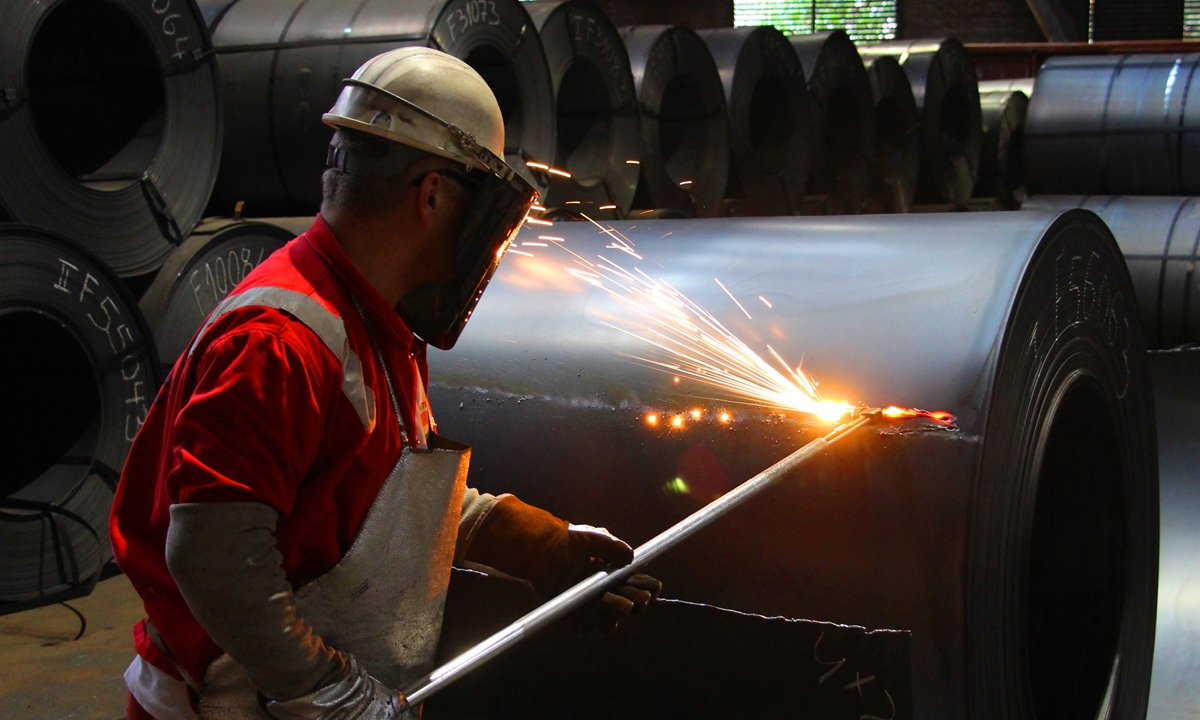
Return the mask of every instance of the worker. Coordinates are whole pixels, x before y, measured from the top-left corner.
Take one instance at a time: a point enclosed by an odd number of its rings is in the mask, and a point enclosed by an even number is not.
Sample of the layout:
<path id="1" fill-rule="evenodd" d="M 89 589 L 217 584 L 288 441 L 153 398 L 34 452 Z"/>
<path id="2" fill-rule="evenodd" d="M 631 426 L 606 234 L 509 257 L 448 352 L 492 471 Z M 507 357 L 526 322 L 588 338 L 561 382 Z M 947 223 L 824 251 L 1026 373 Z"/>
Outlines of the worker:
<path id="1" fill-rule="evenodd" d="M 426 345 L 451 349 L 537 194 L 504 160 L 504 123 L 498 103 L 482 77 L 457 58 L 426 48 L 404 48 L 376 56 L 356 71 L 323 121 L 335 129 L 324 174 L 321 212 L 309 230 L 262 263 L 213 311 L 168 375 L 131 449 L 114 501 L 110 530 L 116 559 L 143 600 L 148 617 L 133 628 L 137 654 L 125 674 L 130 719 L 261 718 L 374 720 L 417 717 L 400 690 L 432 669 L 452 562 L 484 566 L 527 581 L 544 597 L 551 597 L 596 567 L 627 565 L 633 557 L 630 547 L 601 528 L 569 524 L 510 495 L 493 496 L 465 487 L 469 449 L 438 436 L 427 398 Z M 596 603 L 593 618 L 607 629 L 654 598 L 662 586 L 653 578 L 638 574 Z"/>

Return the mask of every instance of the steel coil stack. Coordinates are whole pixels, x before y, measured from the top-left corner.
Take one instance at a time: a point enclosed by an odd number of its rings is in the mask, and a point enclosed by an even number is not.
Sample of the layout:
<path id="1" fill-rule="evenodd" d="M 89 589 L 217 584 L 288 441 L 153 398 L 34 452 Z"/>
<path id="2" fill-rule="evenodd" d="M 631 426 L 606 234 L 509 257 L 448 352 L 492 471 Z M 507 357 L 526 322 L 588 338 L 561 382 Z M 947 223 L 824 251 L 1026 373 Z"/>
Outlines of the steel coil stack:
<path id="1" fill-rule="evenodd" d="M 705 307 L 736 336 L 770 347 L 815 375 L 825 397 L 946 409 L 957 416 L 957 426 L 882 428 L 848 441 L 824 461 L 705 530 L 651 568 L 678 597 L 770 616 L 810 618 L 912 631 L 913 717 L 930 718 L 1095 717 L 1106 702 L 1112 717 L 1140 717 L 1149 689 L 1155 623 L 1158 517 L 1153 403 L 1133 288 L 1112 235 L 1091 212 L 1064 212 L 636 222 L 636 229 L 618 223 L 645 261 L 629 262 Z M 756 407 L 719 404 L 720 390 L 628 359 L 646 356 L 646 346 L 610 325 L 616 303 L 604 291 L 562 273 L 558 256 L 507 259 L 455 352 L 431 355 L 431 401 L 443 431 L 473 446 L 473 481 L 481 488 L 504 489 L 562 516 L 584 518 L 638 544 L 830 426 L 778 415 Z M 606 253 L 606 239 L 584 224 L 558 223 L 552 231 L 584 258 Z M 651 411 L 682 420 L 651 425 Z M 568 279 L 550 286 L 544 279 L 555 270 Z M 526 370 L 530 357 L 542 359 L 535 374 Z"/>
<path id="2" fill-rule="evenodd" d="M 182 246 L 169 257 L 139 303 L 154 338 L 158 356 L 166 372 L 174 365 L 210 312 L 262 261 L 308 227 L 314 219 L 304 217 L 292 219 L 251 221 L 222 219 L 211 219 L 201 224 Z"/>
<path id="3" fill-rule="evenodd" d="M 916 104 L 921 114 L 921 152 L 920 177 L 916 200 L 920 203 L 951 203 L 964 202 L 971 197 L 977 177 L 982 139 L 982 126 L 975 69 L 970 57 L 960 42 L 954 39 L 885 42 L 859 50 L 865 59 L 886 55 L 896 57 L 909 79 Z"/>
<path id="4" fill-rule="evenodd" d="M 0 89 L 0 203 L 6 216 L 76 240 L 123 277 L 153 271 L 199 220 L 215 178 L 221 150 L 222 108 L 217 96 L 216 63 L 210 56 L 206 29 L 191 0 L 52 0 L 45 2 L 7 2 L 0 5 Z"/>
<path id="5" fill-rule="evenodd" d="M 865 60 L 874 103 L 875 153 L 875 173 L 866 207 L 869 212 L 908 212 L 915 198 L 920 175 L 921 149 L 920 116 L 908 78 L 894 57 L 883 55 Z"/>
<path id="6" fill-rule="evenodd" d="M 4 401 L 0 480 L 0 614 L 89 593 L 112 556 L 108 535 L 108 514 L 124 458 L 157 390 L 160 378 L 154 343 L 135 302 L 116 275 L 94 255 L 56 235 L 27 225 L 0 225 L 0 360 L 0 396 Z"/>
<path id="7" fill-rule="evenodd" d="M 1200 73 L 1200 53 L 1181 55 L 1129 55 L 1050 58 L 1041 68 L 1027 114 L 1026 165 L 1031 193 L 1057 193 L 1161 195 L 1200 194 Z"/>
<path id="8" fill-rule="evenodd" d="M 713 216 L 718 213 L 728 180 L 730 164 L 728 122 L 724 92 L 719 72 L 703 40 L 694 32 L 682 26 L 657 25 L 622 28 L 621 35 L 629 55 L 640 113 L 641 132 L 640 177 L 633 207 L 679 213 L 685 216 Z"/>
<path id="9" fill-rule="evenodd" d="M 1095 212 L 1109 226 L 1121 248 L 1133 280 L 1148 346 L 1153 349 L 1169 349 L 1188 344 L 1200 344 L 1200 279 L 1194 271 L 1200 258 L 1200 198 L 1189 197 L 1047 196 L 1033 196 L 1022 206 L 1023 210 L 1057 210 L 1083 208 Z"/>
<path id="10" fill-rule="evenodd" d="M 874 178 L 876 132 L 872 88 L 866 70 L 854 44 L 844 31 L 837 30 L 807 35 L 793 35 L 789 39 L 802 65 L 813 110 L 812 152 L 813 160 L 811 180 L 808 189 L 809 193 L 829 195 L 824 209 L 831 214 L 854 214 L 862 210 Z"/>
<path id="11" fill-rule="evenodd" d="M 1019 207 L 1026 196 L 1024 162 L 1024 138 L 1028 96 L 1020 90 L 980 92 L 980 105 L 984 131 L 978 178 L 975 190 L 976 197 L 997 198 L 1009 208 Z"/>
<path id="12" fill-rule="evenodd" d="M 256 216 L 315 214 L 320 202 L 320 179 L 332 130 L 321 121 L 321 114 L 334 103 L 343 82 L 367 59 L 398 46 L 419 45 L 434 47 L 464 60 L 482 75 L 496 95 L 505 118 L 507 160 L 544 188 L 550 176 L 525 164 L 531 162 L 549 163 L 554 158 L 555 122 L 552 88 L 538 32 L 518 0 L 406 0 L 390 3 L 363 3 L 359 0 L 203 0 L 202 7 L 209 21 L 221 78 L 221 94 L 226 120 L 224 157 L 209 207 L 210 214 L 231 215 L 238 201 L 245 201 L 244 212 Z"/>
<path id="13" fill-rule="evenodd" d="M 555 168 L 569 173 L 569 178 L 553 174 L 542 204 L 548 207 L 567 209 L 566 202 L 593 217 L 602 206 L 613 216 L 622 217 L 629 211 L 637 188 L 641 145 L 636 93 L 628 56 L 618 30 L 598 8 L 585 0 L 544 0 L 524 4 L 540 34 L 550 72 L 555 104 L 557 145 L 553 161 Z"/>
<path id="14" fill-rule="evenodd" d="M 798 57 L 787 38 L 773 27 L 705 30 L 699 33 L 706 43 L 720 72 L 726 96 L 731 150 L 730 178 L 726 194 L 740 203 L 739 214 L 764 215 L 786 215 L 799 213 L 803 204 L 811 162 L 811 103 Z"/>

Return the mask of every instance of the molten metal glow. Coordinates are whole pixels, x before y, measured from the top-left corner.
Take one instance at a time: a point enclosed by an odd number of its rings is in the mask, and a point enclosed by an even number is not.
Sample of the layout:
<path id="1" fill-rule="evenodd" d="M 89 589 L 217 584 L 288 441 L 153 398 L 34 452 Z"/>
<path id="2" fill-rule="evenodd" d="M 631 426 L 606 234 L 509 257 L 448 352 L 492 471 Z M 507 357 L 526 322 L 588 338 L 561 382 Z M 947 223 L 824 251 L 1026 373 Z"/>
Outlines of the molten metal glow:
<path id="1" fill-rule="evenodd" d="M 699 421 L 702 417 L 703 413 L 702 409 L 696 408 L 691 410 L 689 414 L 690 414 L 693 420 Z"/>
<path id="2" fill-rule="evenodd" d="M 885 418 L 896 419 L 905 419 L 923 417 L 943 425 L 949 425 L 953 423 L 955 419 L 953 415 L 944 411 L 929 411 L 913 408 L 903 408 L 895 406 L 888 406 L 882 410 L 882 414 Z"/>
<path id="3" fill-rule="evenodd" d="M 726 411 L 722 411 L 718 416 L 719 422 L 723 424 L 727 424 L 733 419 L 730 413 Z"/>
<path id="4" fill-rule="evenodd" d="M 684 419 L 682 415 L 675 415 L 671 420 L 671 424 L 672 428 L 679 429 L 683 428 L 684 424 Z"/>
<path id="5" fill-rule="evenodd" d="M 659 417 L 657 413 L 650 413 L 645 416 L 646 423 L 652 427 L 656 427 L 659 422 Z"/>

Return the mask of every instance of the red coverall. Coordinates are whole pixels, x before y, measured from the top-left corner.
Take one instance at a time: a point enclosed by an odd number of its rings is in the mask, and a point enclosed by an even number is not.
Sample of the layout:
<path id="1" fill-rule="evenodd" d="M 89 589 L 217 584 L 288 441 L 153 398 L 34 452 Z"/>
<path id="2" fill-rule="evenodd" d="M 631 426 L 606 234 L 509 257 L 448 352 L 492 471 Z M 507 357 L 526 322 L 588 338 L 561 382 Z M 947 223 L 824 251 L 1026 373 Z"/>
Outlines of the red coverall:
<path id="1" fill-rule="evenodd" d="M 351 287 L 374 324 L 376 345 L 388 364 L 410 438 L 415 426 L 430 427 L 429 409 L 417 410 L 427 376 L 426 349 L 350 261 L 320 216 L 310 229 L 262 263 L 235 290 L 235 295 L 260 286 L 282 287 L 309 295 L 343 320 L 350 345 L 360 360 L 365 384 L 373 393 L 375 418 L 371 433 L 343 389 L 343 364 L 310 328 L 284 311 L 257 307 L 236 308 L 213 321 L 190 353 L 184 354 L 168 376 L 131 449 L 114 502 L 110 525 L 115 558 L 143 599 L 147 613 L 175 663 L 149 637 L 144 621 L 134 628 L 136 650 L 146 661 L 180 679 L 176 663 L 195 682 L 201 682 L 208 664 L 222 652 L 190 612 L 167 567 L 165 550 L 170 504 L 239 501 L 263 502 L 280 512 L 276 535 L 288 581 L 297 588 L 330 570 L 348 550 L 381 485 L 398 460 L 402 444 L 387 386 L 366 328 L 351 299 Z"/>

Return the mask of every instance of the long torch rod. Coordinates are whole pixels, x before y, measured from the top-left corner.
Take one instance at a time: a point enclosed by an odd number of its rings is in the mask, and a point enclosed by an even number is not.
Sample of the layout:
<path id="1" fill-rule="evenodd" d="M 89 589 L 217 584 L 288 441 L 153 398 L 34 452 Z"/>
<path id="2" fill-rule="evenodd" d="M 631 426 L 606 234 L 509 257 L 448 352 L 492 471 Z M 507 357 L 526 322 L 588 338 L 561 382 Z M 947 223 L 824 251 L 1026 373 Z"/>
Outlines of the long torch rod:
<path id="1" fill-rule="evenodd" d="M 601 571 L 590 576 L 437 669 L 426 675 L 404 690 L 407 701 L 415 707 L 460 678 L 489 661 L 525 638 L 580 607 L 633 574 L 636 569 L 647 564 L 795 470 L 824 453 L 830 446 L 879 417 L 878 410 L 860 410 L 853 419 L 837 427 L 826 435 L 808 443 L 793 453 L 723 495 L 637 548 L 632 562 L 624 567 Z"/>

